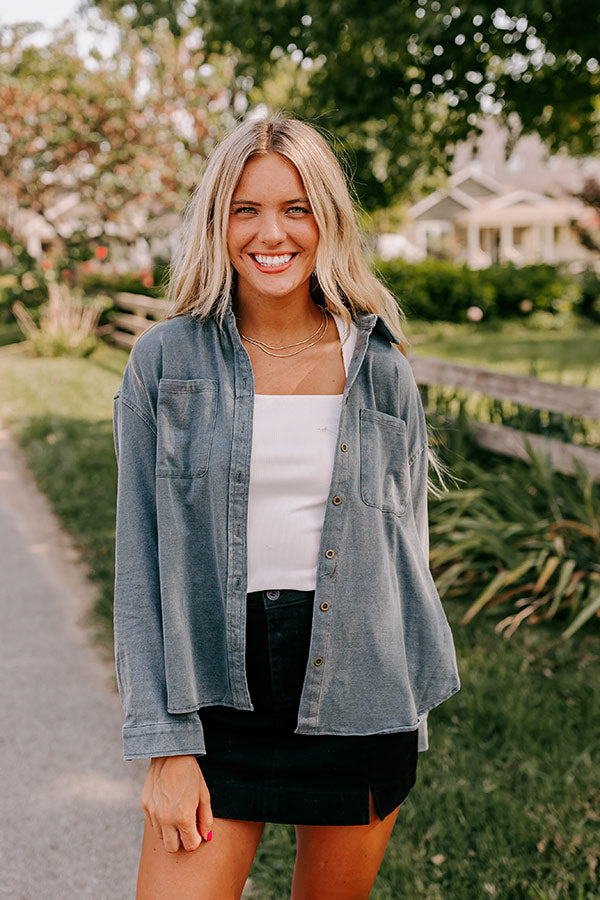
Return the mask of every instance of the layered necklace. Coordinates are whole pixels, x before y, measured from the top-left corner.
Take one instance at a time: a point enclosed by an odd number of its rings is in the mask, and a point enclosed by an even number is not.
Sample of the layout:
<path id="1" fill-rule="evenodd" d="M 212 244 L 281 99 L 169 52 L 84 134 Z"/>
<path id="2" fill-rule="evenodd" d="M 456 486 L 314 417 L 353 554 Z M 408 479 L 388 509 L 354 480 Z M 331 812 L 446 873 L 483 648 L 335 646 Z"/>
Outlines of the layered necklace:
<path id="1" fill-rule="evenodd" d="M 244 340 L 256 346 L 266 354 L 272 356 L 282 358 L 290 357 L 298 354 L 320 342 L 325 335 L 328 328 L 329 318 L 323 307 L 319 307 L 321 314 L 321 320 L 316 330 L 309 336 L 303 340 L 286 345 L 278 346 L 272 346 L 263 341 L 253 338 L 248 337 L 240 333 L 240 337 Z M 279 351 L 291 350 L 293 352 L 283 353 Z"/>

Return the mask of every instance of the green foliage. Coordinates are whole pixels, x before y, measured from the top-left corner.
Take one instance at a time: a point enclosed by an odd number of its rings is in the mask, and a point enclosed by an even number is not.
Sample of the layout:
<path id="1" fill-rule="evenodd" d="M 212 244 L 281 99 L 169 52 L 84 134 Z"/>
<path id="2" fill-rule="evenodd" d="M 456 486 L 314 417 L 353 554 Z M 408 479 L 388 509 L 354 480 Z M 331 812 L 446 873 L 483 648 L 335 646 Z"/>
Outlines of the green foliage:
<path id="1" fill-rule="evenodd" d="M 486 320 L 527 315 L 534 310 L 545 310 L 553 314 L 579 304 L 581 291 L 573 276 L 557 267 L 543 264 L 516 267 L 512 263 L 476 270 L 447 261 L 430 258 L 415 264 L 399 259 L 378 262 L 377 269 L 409 318 L 458 322 L 467 322 L 467 309 L 478 306 Z"/>
<path id="2" fill-rule="evenodd" d="M 579 306 L 581 313 L 587 316 L 597 322 L 600 322 L 600 275 L 592 269 L 587 269 L 583 274 L 581 282 L 581 298 Z"/>
<path id="3" fill-rule="evenodd" d="M 507 118 L 517 112 L 525 131 L 537 130 L 553 149 L 564 146 L 574 153 L 593 153 L 598 141 L 597 104 L 600 70 L 597 62 L 598 4 L 579 4 L 575 16 L 569 0 L 519 0 L 499 9 L 496 0 L 415 2 L 411 0 L 370 0 L 369 4 L 348 0 L 263 0 L 258 7 L 254 0 L 203 0 L 195 6 L 152 0 L 96 0 L 96 4 L 113 15 L 125 14 L 134 27 L 146 28 L 151 20 L 160 16 L 176 31 L 186 19 L 201 27 L 208 50 L 235 54 L 238 88 L 265 83 L 284 57 L 311 74 L 309 93 L 290 91 L 287 107 L 334 131 L 354 157 L 359 195 L 368 210 L 388 206 L 399 194 L 407 193 L 422 174 L 448 165 L 449 147 L 476 130 L 476 117 L 483 111 Z"/>
<path id="4" fill-rule="evenodd" d="M 65 332 L 58 334 L 50 334 L 40 329 L 36 334 L 29 338 L 28 343 L 34 355 L 45 357 L 69 356 L 76 357 L 85 357 L 93 353 L 98 345 L 98 338 L 94 335 L 88 335 L 82 336 L 74 332 Z"/>
<path id="5" fill-rule="evenodd" d="M 208 57 L 196 35 L 187 34 L 177 41 L 167 29 L 157 24 L 144 43 L 132 28 L 112 29 L 118 45 L 109 59 L 98 56 L 90 66 L 71 30 L 55 34 L 53 42 L 39 47 L 22 26 L 0 26 L 0 106 L 3 112 L 0 133 L 0 176 L 4 190 L 0 221 L 10 230 L 16 209 L 24 209 L 42 218 L 47 252 L 55 267 L 71 269 L 89 260 L 95 250 L 117 240 L 134 242 L 138 235 L 148 239 L 160 232 L 160 217 L 182 209 L 209 151 L 234 119 L 225 85 L 230 77 L 230 63 L 222 58 Z"/>
<path id="6" fill-rule="evenodd" d="M 0 243 L 14 262 L 0 269 L 0 324 L 12 322 L 13 318 L 11 310 L 13 303 L 17 300 L 23 300 L 29 309 L 35 311 L 48 297 L 46 283 L 42 271 L 38 266 L 37 261 L 29 255 L 24 244 L 13 236 L 9 230 L 0 226 Z"/>
<path id="7" fill-rule="evenodd" d="M 542 454 L 531 451 L 529 464 L 482 451 L 470 438 L 468 421 L 462 403 L 456 421 L 433 417 L 433 444 L 455 480 L 451 489 L 432 501 L 430 508 L 431 542 L 431 564 L 441 596 L 460 597 L 469 605 L 462 621 L 466 622 L 485 608 L 503 616 L 496 629 L 508 636 L 526 619 L 531 625 L 556 617 L 566 622 L 565 637 L 572 636 L 600 607 L 600 485 L 581 469 L 574 479 L 550 469 Z"/>

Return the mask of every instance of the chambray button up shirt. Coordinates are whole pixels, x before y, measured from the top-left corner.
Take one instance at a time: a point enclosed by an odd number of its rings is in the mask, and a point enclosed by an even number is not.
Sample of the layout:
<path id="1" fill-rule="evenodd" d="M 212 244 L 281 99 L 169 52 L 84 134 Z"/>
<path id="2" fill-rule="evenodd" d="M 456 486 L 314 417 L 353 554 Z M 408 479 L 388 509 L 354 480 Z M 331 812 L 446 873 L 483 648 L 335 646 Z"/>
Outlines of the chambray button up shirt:
<path id="1" fill-rule="evenodd" d="M 185 314 L 162 322 L 143 335 L 134 346 L 114 401 L 114 434 L 118 471 L 115 600 L 115 642 L 118 685 L 126 716 L 123 731 L 125 759 L 205 753 L 201 708 L 221 704 L 252 710 L 245 669 L 246 539 L 254 386 L 250 359 L 241 341 L 230 304 L 223 326 Z M 357 318 L 358 336 L 344 391 L 336 454 L 321 539 L 310 648 L 296 727 L 298 734 L 362 735 L 413 730 L 424 723 L 427 712 L 460 689 L 452 637 L 428 567 L 427 484 L 427 437 L 422 405 L 409 363 L 393 345 L 394 337 L 379 317 L 368 315 Z"/>

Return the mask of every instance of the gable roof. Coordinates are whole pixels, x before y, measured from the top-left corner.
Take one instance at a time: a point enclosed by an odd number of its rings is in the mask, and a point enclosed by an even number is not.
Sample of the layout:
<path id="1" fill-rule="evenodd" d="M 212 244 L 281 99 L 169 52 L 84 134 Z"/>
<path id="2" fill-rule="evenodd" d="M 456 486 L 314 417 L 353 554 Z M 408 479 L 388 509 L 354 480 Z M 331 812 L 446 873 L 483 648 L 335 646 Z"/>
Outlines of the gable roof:
<path id="1" fill-rule="evenodd" d="M 508 188 L 491 177 L 481 172 L 476 164 L 469 164 L 448 179 L 448 187 L 438 189 L 409 208 L 409 215 L 414 219 L 421 218 L 436 218 L 432 213 L 436 206 L 440 205 L 449 200 L 453 202 L 449 206 L 456 204 L 455 214 L 465 209 L 472 209 L 493 197 L 507 192 Z M 452 214 L 448 215 L 449 210 L 440 218 L 451 218 Z"/>

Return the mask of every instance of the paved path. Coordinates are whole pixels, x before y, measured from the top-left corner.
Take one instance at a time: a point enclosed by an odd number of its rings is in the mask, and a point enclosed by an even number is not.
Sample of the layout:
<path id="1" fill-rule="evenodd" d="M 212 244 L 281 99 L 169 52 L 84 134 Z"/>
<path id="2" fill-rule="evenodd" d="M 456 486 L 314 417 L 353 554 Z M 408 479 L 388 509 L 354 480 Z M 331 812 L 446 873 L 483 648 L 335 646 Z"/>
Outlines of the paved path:
<path id="1" fill-rule="evenodd" d="M 93 601 L 93 593 L 67 536 L 60 530 L 4 428 L 0 430 L 0 896 L 16 900 L 130 900 L 134 897 L 139 838 L 142 820 L 139 798 L 146 763 L 122 763 L 120 735 L 121 711 L 112 683 L 112 668 L 102 663 L 81 621 Z"/>

